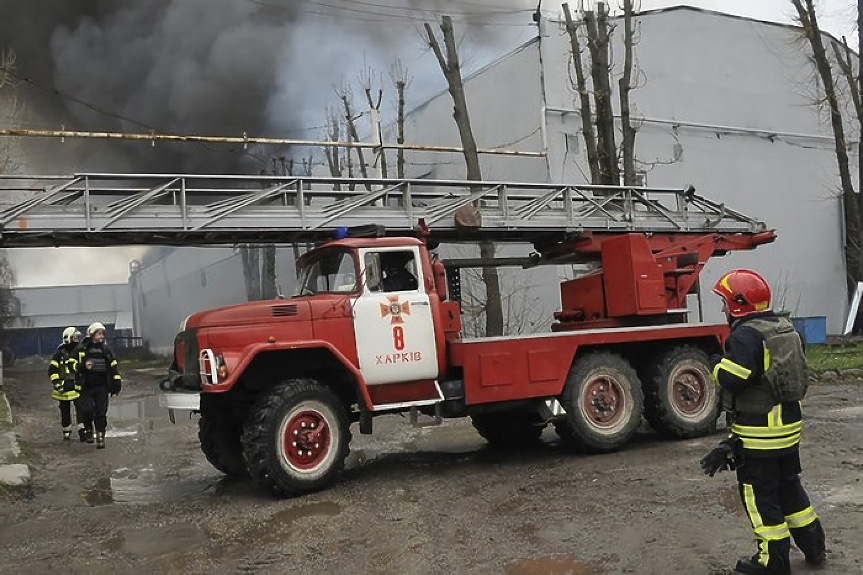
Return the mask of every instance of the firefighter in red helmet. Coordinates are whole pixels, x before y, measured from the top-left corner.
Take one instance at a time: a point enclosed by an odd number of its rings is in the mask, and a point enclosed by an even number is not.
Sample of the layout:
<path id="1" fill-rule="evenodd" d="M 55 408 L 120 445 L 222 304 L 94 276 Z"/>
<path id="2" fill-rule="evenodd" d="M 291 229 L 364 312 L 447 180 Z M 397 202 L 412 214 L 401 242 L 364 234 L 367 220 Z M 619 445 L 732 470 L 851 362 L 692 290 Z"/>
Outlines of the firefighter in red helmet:
<path id="1" fill-rule="evenodd" d="M 802 341 L 789 319 L 771 312 L 771 290 L 764 278 L 751 270 L 740 269 L 728 272 L 718 280 L 712 291 L 722 298 L 724 311 L 731 327 L 723 355 L 713 357 L 713 376 L 721 390 L 723 406 L 729 417 L 730 435 L 700 461 L 703 471 L 711 476 L 721 469 L 736 469 L 739 492 L 757 542 L 757 550 L 754 555 L 738 561 L 734 572 L 750 574 L 790 573 L 789 557 L 792 538 L 809 564 L 820 565 L 826 560 L 825 537 L 821 523 L 800 480 L 801 467 L 798 449 L 802 427 L 801 400 L 806 393 L 808 378 Z"/>

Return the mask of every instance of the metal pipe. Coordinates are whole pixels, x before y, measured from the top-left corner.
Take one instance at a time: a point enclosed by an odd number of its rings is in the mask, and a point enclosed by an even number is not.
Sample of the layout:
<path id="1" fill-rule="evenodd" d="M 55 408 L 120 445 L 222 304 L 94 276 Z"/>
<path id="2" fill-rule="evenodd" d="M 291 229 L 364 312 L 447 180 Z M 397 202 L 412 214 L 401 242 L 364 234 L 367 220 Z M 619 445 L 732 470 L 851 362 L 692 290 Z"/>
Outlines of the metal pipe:
<path id="1" fill-rule="evenodd" d="M 464 148 L 451 146 L 355 142 L 322 141 L 279 138 L 250 137 L 245 134 L 241 137 L 233 137 L 147 133 L 104 132 L 59 130 L 39 130 L 18 128 L 0 129 L 0 136 L 22 137 L 67 138 L 138 140 L 155 142 L 160 141 L 195 143 L 218 143 L 233 144 L 284 145 L 314 147 L 327 147 L 399 149 L 417 151 L 426 151 L 446 153 L 462 153 Z M 528 157 L 544 157 L 545 153 L 513 150 L 502 148 L 487 148 L 477 150 L 480 154 Z"/>

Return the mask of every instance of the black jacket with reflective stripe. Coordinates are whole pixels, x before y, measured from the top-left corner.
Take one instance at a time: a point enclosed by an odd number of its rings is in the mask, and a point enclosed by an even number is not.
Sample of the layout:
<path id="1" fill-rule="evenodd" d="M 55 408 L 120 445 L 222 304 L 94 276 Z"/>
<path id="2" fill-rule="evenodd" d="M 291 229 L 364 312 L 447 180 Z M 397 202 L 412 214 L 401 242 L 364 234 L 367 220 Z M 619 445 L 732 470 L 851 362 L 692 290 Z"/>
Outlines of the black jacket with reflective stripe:
<path id="1" fill-rule="evenodd" d="M 725 353 L 713 371 L 715 379 L 722 389 L 723 407 L 732 414 L 731 432 L 741 439 L 746 453 L 751 456 L 774 456 L 797 450 L 802 424 L 802 415 L 799 402 L 787 402 L 776 406 L 770 389 L 764 378 L 765 366 L 764 348 L 765 336 L 746 321 L 757 318 L 779 322 L 780 318 L 770 311 L 758 314 L 752 314 L 735 322 L 725 345 Z"/>

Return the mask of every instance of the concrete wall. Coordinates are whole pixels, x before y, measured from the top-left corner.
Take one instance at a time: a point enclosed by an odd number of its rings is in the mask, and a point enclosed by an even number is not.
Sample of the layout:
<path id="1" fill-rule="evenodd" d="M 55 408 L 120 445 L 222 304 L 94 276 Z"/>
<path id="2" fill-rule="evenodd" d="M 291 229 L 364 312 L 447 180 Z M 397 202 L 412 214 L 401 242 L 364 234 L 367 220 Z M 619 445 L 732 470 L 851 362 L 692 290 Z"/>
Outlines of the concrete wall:
<path id="1" fill-rule="evenodd" d="M 640 42 L 635 51 L 643 85 L 633 92 L 634 112 L 641 122 L 636 146 L 648 186 L 682 187 L 693 183 L 701 194 L 748 215 L 762 219 L 778 231 L 778 241 L 749 253 L 734 253 L 711 261 L 701 279 L 707 320 L 721 321 L 720 305 L 708 290 L 725 269 L 748 266 L 764 273 L 773 286 L 775 306 L 801 316 L 827 316 L 829 333 L 841 332 L 846 312 L 841 206 L 836 194 L 838 175 L 829 124 L 812 105 L 812 70 L 795 28 L 688 8 L 676 8 L 650 12 L 640 17 Z M 489 156 L 482 158 L 485 178 L 580 183 L 588 181 L 580 118 L 575 109 L 576 95 L 569 82 L 569 40 L 559 22 L 546 22 L 539 43 L 531 43 L 478 73 L 465 84 L 474 127 L 480 146 L 501 145 L 542 126 L 542 132 L 521 142 L 522 149 L 542 150 L 543 141 L 547 142 L 548 162 Z M 411 115 L 413 130 L 434 142 L 457 144 L 449 94 L 443 93 Z M 432 177 L 462 177 L 464 163 L 456 156 L 450 164 L 424 168 Z M 547 302 L 556 297 L 557 285 L 537 287 Z M 623 52 L 618 33 L 614 59 L 619 68 Z"/>

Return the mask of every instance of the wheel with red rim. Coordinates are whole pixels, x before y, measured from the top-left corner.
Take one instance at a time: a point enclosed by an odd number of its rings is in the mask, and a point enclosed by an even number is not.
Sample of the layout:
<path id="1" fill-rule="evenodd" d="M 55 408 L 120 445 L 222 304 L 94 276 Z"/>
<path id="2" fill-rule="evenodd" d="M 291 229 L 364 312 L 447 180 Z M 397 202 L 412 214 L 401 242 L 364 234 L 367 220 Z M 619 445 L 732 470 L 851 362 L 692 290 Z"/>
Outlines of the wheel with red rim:
<path id="1" fill-rule="evenodd" d="M 647 366 L 645 380 L 645 418 L 660 435 L 672 438 L 689 438 L 702 436 L 715 432 L 719 409 L 719 395 L 717 387 L 713 381 L 707 355 L 702 349 L 689 345 L 679 345 L 655 357 Z"/>
<path id="2" fill-rule="evenodd" d="M 617 450 L 631 440 L 640 424 L 642 412 L 642 395 L 641 384 L 635 371 L 626 359 L 616 354 L 608 352 L 596 352 L 581 357 L 576 360 L 567 379 L 560 401 L 566 412 L 565 419 L 556 423 L 555 428 L 564 444 L 585 452 L 599 453 Z"/>
<path id="3" fill-rule="evenodd" d="M 242 439 L 244 456 L 249 473 L 253 479 L 279 495 L 292 496 L 319 490 L 329 485 L 342 469 L 349 450 L 350 435 L 348 415 L 344 405 L 333 391 L 313 380 L 297 379 L 277 385 L 253 407 L 246 422 Z"/>

